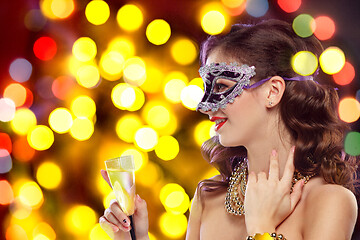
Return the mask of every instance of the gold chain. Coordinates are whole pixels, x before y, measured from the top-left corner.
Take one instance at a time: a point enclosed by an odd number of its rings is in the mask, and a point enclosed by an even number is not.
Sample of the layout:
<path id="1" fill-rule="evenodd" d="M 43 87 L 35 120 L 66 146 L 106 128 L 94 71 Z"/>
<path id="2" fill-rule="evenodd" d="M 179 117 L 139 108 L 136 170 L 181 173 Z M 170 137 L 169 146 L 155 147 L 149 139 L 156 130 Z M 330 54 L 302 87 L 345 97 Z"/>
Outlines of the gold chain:
<path id="1" fill-rule="evenodd" d="M 232 173 L 227 190 L 225 201 L 225 208 L 228 213 L 235 215 L 242 215 L 245 213 L 244 206 L 244 199 L 246 190 L 247 178 L 248 174 L 247 165 L 247 161 L 243 161 Z M 315 174 L 304 176 L 296 171 L 294 174 L 292 182 L 291 192 L 293 191 L 293 187 L 297 181 L 303 179 L 305 180 L 304 184 L 306 184 Z M 240 191 L 238 190 L 240 186 Z"/>

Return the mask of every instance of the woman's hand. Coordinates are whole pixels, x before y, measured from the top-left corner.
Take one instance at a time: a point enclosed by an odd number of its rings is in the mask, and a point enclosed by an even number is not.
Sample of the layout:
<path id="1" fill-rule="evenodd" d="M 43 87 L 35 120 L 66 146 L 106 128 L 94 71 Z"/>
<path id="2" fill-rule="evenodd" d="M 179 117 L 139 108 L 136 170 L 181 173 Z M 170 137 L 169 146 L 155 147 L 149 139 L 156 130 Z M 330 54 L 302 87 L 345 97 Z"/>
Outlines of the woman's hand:
<path id="1" fill-rule="evenodd" d="M 280 180 L 279 171 L 279 163 L 277 151 L 273 150 L 270 159 L 269 177 L 263 172 L 256 174 L 252 171 L 248 176 L 248 181 L 246 190 L 244 203 L 245 211 L 245 221 L 247 229 L 249 235 L 253 235 L 256 233 L 262 233 L 266 232 L 270 233 L 275 232 L 275 228 L 287 217 L 291 214 L 301 197 L 302 189 L 304 184 L 304 180 L 298 181 L 295 185 L 291 194 L 290 193 L 294 171 L 295 170 L 293 162 L 294 152 L 294 147 L 292 147 L 290 151 L 282 178 Z"/>
<path id="2" fill-rule="evenodd" d="M 100 217 L 99 221 L 100 225 L 103 229 L 112 239 L 117 240 L 131 240 L 130 231 L 131 227 L 130 224 L 130 220 L 128 216 L 124 214 L 116 200 L 112 200 L 109 208 L 105 210 L 104 215 Z M 149 226 L 148 221 L 148 215 L 147 206 L 145 200 L 141 199 L 139 195 L 137 195 L 135 201 L 135 211 L 133 217 L 135 233 L 137 240 L 148 240 L 148 230 Z M 111 186 L 110 181 L 106 172 L 107 171 L 101 170 L 102 177 L 104 178 L 107 183 Z"/>

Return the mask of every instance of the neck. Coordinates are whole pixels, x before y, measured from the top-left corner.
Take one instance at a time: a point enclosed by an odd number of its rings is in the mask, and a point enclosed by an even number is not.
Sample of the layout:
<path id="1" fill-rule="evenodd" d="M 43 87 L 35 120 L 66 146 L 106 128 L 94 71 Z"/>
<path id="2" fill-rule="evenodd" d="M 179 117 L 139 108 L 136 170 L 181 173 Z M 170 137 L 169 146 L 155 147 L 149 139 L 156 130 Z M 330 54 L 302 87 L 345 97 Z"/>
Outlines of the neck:
<path id="1" fill-rule="evenodd" d="M 268 175 L 269 172 L 270 158 L 272 150 L 276 150 L 278 154 L 279 158 L 279 162 L 280 176 L 284 175 L 283 174 L 286 163 L 290 150 L 293 145 L 290 135 L 283 125 L 280 132 L 278 127 L 275 127 L 275 123 L 273 126 L 263 132 L 264 133 L 255 141 L 251 141 L 255 144 L 249 144 L 245 146 L 247 150 L 248 164 L 248 171 L 256 173 L 264 172 Z"/>

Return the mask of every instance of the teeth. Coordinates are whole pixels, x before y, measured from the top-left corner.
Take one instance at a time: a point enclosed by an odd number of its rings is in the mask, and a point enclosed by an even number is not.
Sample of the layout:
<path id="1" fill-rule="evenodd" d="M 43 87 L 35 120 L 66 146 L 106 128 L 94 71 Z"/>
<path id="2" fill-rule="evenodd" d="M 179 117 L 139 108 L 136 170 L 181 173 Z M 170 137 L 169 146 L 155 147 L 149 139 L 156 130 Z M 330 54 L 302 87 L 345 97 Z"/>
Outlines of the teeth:
<path id="1" fill-rule="evenodd" d="M 219 124 L 225 121 L 227 119 L 219 119 L 214 122 L 217 124 Z"/>

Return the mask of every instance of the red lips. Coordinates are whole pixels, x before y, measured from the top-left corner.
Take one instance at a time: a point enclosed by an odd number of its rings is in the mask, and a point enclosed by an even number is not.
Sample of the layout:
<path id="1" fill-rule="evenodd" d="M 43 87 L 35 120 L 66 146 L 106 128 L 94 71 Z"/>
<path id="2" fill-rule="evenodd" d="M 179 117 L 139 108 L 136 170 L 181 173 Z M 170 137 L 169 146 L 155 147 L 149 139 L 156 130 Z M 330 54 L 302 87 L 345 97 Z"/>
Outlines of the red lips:
<path id="1" fill-rule="evenodd" d="M 212 117 L 211 116 L 210 121 L 215 122 L 216 122 L 215 129 L 215 131 L 217 131 L 226 123 L 227 119 L 228 118 L 216 117 Z"/>

